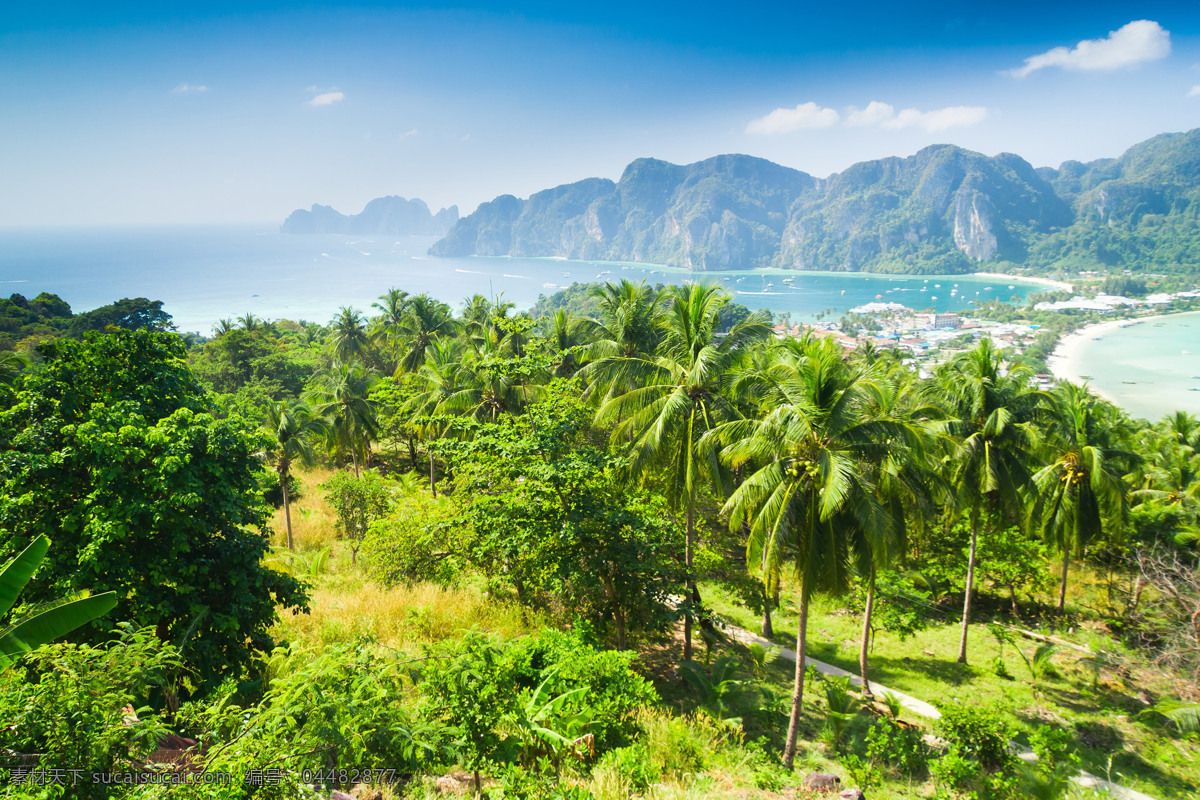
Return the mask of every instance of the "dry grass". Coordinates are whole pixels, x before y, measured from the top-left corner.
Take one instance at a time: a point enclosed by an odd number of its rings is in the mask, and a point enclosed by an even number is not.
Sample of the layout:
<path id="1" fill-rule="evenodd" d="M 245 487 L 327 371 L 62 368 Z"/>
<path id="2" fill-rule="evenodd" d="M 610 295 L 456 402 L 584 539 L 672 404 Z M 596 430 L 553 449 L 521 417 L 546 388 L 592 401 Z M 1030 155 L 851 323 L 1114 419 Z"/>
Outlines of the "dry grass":
<path id="1" fill-rule="evenodd" d="M 389 647 L 402 649 L 458 637 L 465 629 L 476 628 L 510 638 L 544 627 L 544 622 L 517 606 L 496 602 L 474 587 L 449 588 L 427 583 L 387 588 L 363 580 L 358 574 L 336 575 L 324 576 L 312 593 L 310 615 L 283 612 L 274 632 L 275 637 L 302 644 L 322 646 L 366 635 Z"/>
<path id="2" fill-rule="evenodd" d="M 336 514 L 326 502 L 324 492 L 318 487 L 334 473 L 330 470 L 317 468 L 309 471 L 296 471 L 295 476 L 301 487 L 302 496 L 291 503 L 291 510 L 293 537 L 298 551 L 311 550 L 334 545 L 338 538 L 335 526 Z M 270 520 L 271 544 L 286 547 L 286 525 L 284 512 L 281 507 Z"/>

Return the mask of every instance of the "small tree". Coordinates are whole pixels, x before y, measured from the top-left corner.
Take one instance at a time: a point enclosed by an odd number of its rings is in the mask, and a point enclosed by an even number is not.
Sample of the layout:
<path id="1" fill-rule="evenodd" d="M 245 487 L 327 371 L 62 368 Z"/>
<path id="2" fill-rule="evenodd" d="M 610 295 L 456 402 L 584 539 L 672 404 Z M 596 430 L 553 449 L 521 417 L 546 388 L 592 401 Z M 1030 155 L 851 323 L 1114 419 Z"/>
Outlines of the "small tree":
<path id="1" fill-rule="evenodd" d="M 350 544 L 352 556 L 352 563 L 356 563 L 357 553 L 371 524 L 385 516 L 389 509 L 393 493 L 387 483 L 375 470 L 365 469 L 358 477 L 340 470 L 321 486 L 327 493 L 327 500 L 334 508 L 337 516 L 336 527 Z"/>

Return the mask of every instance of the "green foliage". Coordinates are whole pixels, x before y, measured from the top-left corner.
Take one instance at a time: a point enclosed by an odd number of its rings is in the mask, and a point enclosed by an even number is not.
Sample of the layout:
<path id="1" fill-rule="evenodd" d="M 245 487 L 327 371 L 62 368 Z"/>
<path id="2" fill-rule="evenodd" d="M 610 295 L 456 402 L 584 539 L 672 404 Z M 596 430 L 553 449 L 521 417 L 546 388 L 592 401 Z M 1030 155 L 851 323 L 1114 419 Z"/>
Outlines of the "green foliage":
<path id="1" fill-rule="evenodd" d="M 835 751 L 840 748 L 841 740 L 847 725 L 854 719 L 860 708 L 859 701 L 850 693 L 850 676 L 832 677 L 822 676 L 822 680 L 827 708 L 826 721 Z"/>
<path id="2" fill-rule="evenodd" d="M 31 301 L 16 292 L 7 298 L 0 298 L 0 352 L 13 350 L 21 340 L 30 337 L 62 335 L 70 325 L 72 313 L 69 305 L 56 295 L 43 292 Z"/>
<path id="3" fill-rule="evenodd" d="M 491 578 L 513 583 L 521 602 L 538 605 L 557 595 L 601 628 L 614 629 L 619 646 L 625 646 L 629 632 L 655 633 L 665 629 L 674 616 L 669 599 L 680 583 L 676 560 L 682 542 L 660 499 L 631 486 L 620 477 L 621 463 L 586 442 L 588 411 L 566 382 L 552 384 L 544 402 L 532 405 L 525 416 L 501 419 L 497 424 L 459 423 L 455 429 L 468 440 L 448 446 L 464 502 L 465 517 L 475 533 L 464 556 Z"/>
<path id="4" fill-rule="evenodd" d="M 940 708 L 942 715 L 934 724 L 934 732 L 948 742 L 949 755 L 964 758 L 987 771 L 1003 771 L 1010 767 L 1015 757 L 1007 746 L 1014 732 L 1012 726 L 1004 716 L 1004 712 L 995 707 L 949 703 Z"/>
<path id="5" fill-rule="evenodd" d="M 417 490 L 397 496 L 387 515 L 371 523 L 362 547 L 367 569 L 373 577 L 387 584 L 429 581 L 443 585 L 454 584 L 468 563 L 465 557 L 470 529 L 464 526 L 459 501 L 454 497 L 443 495 L 436 498 L 424 491 Z"/>
<path id="6" fill-rule="evenodd" d="M 737 659 L 731 656 L 722 656 L 716 660 L 708 671 L 695 661 L 686 661 L 680 665 L 680 674 L 699 697 L 702 709 L 724 724 L 740 731 L 742 723 L 741 717 L 727 717 L 730 696 L 744 683 L 736 677 Z"/>
<path id="7" fill-rule="evenodd" d="M 106 614 L 117 605 L 116 593 L 108 592 L 80 599 L 53 602 L 44 607 L 36 608 L 0 629 L 0 672 L 6 670 L 19 655 L 62 636 Z M 20 594 L 41 564 L 50 546 L 45 536 L 40 536 L 0 570 L 0 618 L 7 616 Z"/>
<path id="8" fill-rule="evenodd" d="M 657 698 L 649 684 L 630 670 L 631 654 L 594 650 L 576 634 L 546 631 L 536 637 L 505 646 L 472 632 L 440 654 L 432 653 L 438 664 L 422 672 L 419 685 L 426 714 L 454 729 L 453 744 L 464 764 L 475 770 L 490 762 L 532 764 L 540 758 L 550 758 L 555 765 L 564 750 L 600 753 L 627 744 L 638 729 L 634 713 Z M 590 746 L 581 738 L 589 736 Z"/>
<path id="9" fill-rule="evenodd" d="M 927 773 L 930 756 L 930 747 L 925 743 L 921 729 L 901 724 L 895 717 L 877 719 L 871 725 L 866 734 L 867 756 L 871 764 L 887 769 L 895 774 L 910 778 L 919 779 Z"/>
<path id="10" fill-rule="evenodd" d="M 46 645 L 24 656 L 21 670 L 11 670 L 0 678 L 0 746 L 12 753 L 37 753 L 39 767 L 104 773 L 135 770 L 135 763 L 154 751 L 166 729 L 162 720 L 146 707 L 152 693 L 165 687 L 168 673 L 182 666 L 179 655 L 172 646 L 162 644 L 150 629 L 139 631 L 125 624 L 116 638 L 103 647 L 71 644 Z M 109 787 L 93 786 L 88 780 L 72 788 L 74 798 L 107 798 Z"/>
<path id="11" fill-rule="evenodd" d="M 337 471 L 320 487 L 326 492 L 326 500 L 336 513 L 336 528 L 350 544 L 354 560 L 371 525 L 385 516 L 390 509 L 394 492 L 385 479 L 374 470 L 366 469 L 357 476 L 345 471 Z"/>
<path id="12" fill-rule="evenodd" d="M 111 618 L 155 627 L 161 639 L 179 644 L 199 686 L 213 685 L 226 675 L 242 675 L 251 665 L 254 651 L 274 646 L 268 632 L 279 607 L 303 607 L 307 597 L 298 581 L 260 565 L 269 548 L 263 534 L 267 511 L 257 490 L 259 435 L 238 420 L 217 420 L 210 412 L 209 399 L 183 363 L 183 344 L 172 334 L 120 331 L 79 341 L 61 339 L 40 346 L 44 366 L 26 378 L 13 406 L 0 416 L 0 553 L 13 554 L 42 534 L 56 542 L 23 599 L 37 603 L 81 591 L 115 591 L 120 598 Z M 106 636 L 105 629 L 95 624 L 78 630 L 72 637 L 95 642 Z"/>
<path id="13" fill-rule="evenodd" d="M 97 331 L 102 332 L 110 329 L 160 331 L 173 330 L 172 316 L 162 310 L 163 301 L 152 301 L 143 297 L 137 298 L 123 298 L 112 303 L 77 315 L 71 320 L 69 331 L 71 335 L 78 338 L 89 332 Z"/>
<path id="14" fill-rule="evenodd" d="M 444 762 L 445 730 L 438 724 L 415 715 L 406 700 L 411 691 L 403 666 L 395 657 L 380 655 L 369 641 L 357 641 L 331 646 L 316 654 L 276 652 L 271 683 L 259 702 L 242 708 L 229 693 L 206 704 L 192 703 L 181 709 L 180 718 L 208 748 L 206 769 L 241 776 L 271 766 L 285 771 L 282 782 L 259 789 L 242 785 L 231 797 L 296 798 L 304 770 L 355 768 L 361 770 L 419 771 Z M 190 798 L 206 798 L 199 786 L 179 796 Z"/>

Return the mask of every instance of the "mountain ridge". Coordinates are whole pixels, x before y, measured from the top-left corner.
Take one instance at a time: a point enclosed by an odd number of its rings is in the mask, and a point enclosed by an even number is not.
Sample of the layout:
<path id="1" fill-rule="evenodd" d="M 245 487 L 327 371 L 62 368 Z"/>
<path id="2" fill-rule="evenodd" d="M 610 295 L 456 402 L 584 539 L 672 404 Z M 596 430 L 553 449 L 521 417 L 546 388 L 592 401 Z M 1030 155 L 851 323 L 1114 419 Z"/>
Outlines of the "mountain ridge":
<path id="1" fill-rule="evenodd" d="M 1118 158 L 1065 162 L 1058 168 L 1036 168 L 1017 154 L 984 155 L 951 144 L 931 145 L 912 155 L 861 162 L 823 179 L 756 157 L 729 153 L 682 166 L 647 157 L 630 162 L 617 181 L 595 177 L 546 189 L 523 199 L 503 194 L 458 221 L 429 251 L 438 256 L 488 255 L 539 256 L 660 263 L 697 270 L 778 267 L 804 269 L 914 273 L 969 272 L 983 265 L 1025 267 L 1041 273 L 1058 269 L 1111 268 L 1195 272 L 1200 264 L 1200 131 L 1162 134 L 1133 146 Z"/>
<path id="2" fill-rule="evenodd" d="M 458 206 L 441 209 L 434 215 L 424 202 L 417 198 L 409 199 L 399 196 L 386 196 L 369 201 L 359 214 L 345 215 L 328 206 L 314 204 L 309 210 L 299 209 L 291 213 L 281 226 L 281 232 L 289 234 L 315 234 L 330 233 L 364 235 L 376 234 L 445 236 L 459 220 Z"/>

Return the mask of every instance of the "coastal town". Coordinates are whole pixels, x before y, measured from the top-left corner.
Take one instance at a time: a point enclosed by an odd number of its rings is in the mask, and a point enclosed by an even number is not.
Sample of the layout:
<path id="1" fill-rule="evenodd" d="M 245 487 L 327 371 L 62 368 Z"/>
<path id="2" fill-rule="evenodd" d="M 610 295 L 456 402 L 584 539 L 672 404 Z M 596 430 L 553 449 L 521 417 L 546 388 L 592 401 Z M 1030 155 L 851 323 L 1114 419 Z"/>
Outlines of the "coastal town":
<path id="1" fill-rule="evenodd" d="M 818 337 L 834 338 L 849 351 L 867 345 L 879 350 L 899 349 L 905 362 L 917 368 L 922 377 L 928 377 L 933 367 L 973 345 L 975 341 L 986 336 L 1015 355 L 1032 355 L 1034 362 L 1046 368 L 1037 374 L 1040 388 L 1051 388 L 1061 379 L 1080 378 L 1064 365 L 1066 352 L 1112 328 L 1138 325 L 1145 319 L 1172 312 L 1194 310 L 1200 303 L 1200 288 L 1174 292 L 1155 292 L 1140 298 L 1104 293 L 1095 280 L 1076 290 L 1065 282 L 1044 280 L 1048 289 L 1071 295 L 1063 299 L 1036 301 L 1022 308 L 1005 307 L 1015 319 L 990 319 L 991 306 L 955 313 L 922 312 L 882 298 L 853 308 L 839 320 L 824 320 L 807 324 L 776 324 L 777 337 L 799 336 L 809 329 Z"/>

